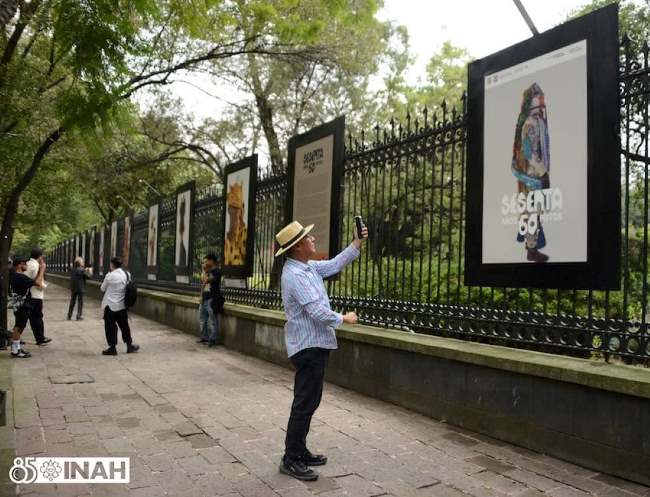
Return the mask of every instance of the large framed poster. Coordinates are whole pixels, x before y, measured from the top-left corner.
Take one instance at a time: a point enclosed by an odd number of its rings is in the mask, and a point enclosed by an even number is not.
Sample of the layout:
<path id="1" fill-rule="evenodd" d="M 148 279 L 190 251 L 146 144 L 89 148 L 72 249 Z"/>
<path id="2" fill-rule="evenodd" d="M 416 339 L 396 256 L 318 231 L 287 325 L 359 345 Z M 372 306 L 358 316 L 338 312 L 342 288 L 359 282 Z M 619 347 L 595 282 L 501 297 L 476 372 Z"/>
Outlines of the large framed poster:
<path id="1" fill-rule="evenodd" d="M 156 204 L 149 207 L 148 216 L 147 245 L 147 278 L 150 280 L 156 280 L 158 273 L 158 235 L 160 231 L 160 218 L 159 216 L 160 204 Z"/>
<path id="2" fill-rule="evenodd" d="M 617 84 L 618 52 L 618 7 L 611 5 L 470 64 L 468 91 L 468 136 L 467 211 L 465 257 L 465 284 L 485 286 L 587 289 L 615 289 L 619 287 L 620 235 L 620 167 L 618 155 L 618 107 Z"/>
<path id="3" fill-rule="evenodd" d="M 86 261 L 86 265 L 94 270 L 95 262 L 95 254 L 96 232 L 96 227 L 92 227 L 89 231 L 89 242 L 88 257 L 88 261 Z"/>
<path id="4" fill-rule="evenodd" d="M 123 266 L 128 268 L 129 266 L 131 239 L 132 213 L 124 218 L 124 231 L 122 241 L 121 254 Z"/>
<path id="5" fill-rule="evenodd" d="M 257 178 L 258 155 L 256 154 L 227 166 L 224 171 L 225 197 L 225 207 L 223 215 L 224 237 L 222 273 L 232 278 L 243 278 L 252 275 L 255 235 L 255 201 Z"/>
<path id="6" fill-rule="evenodd" d="M 176 223 L 175 246 L 175 265 L 176 281 L 180 283 L 189 283 L 189 278 L 191 273 L 192 235 L 192 215 L 194 202 L 195 182 L 193 181 L 178 188 L 176 196 Z"/>
<path id="7" fill-rule="evenodd" d="M 288 190 L 285 219 L 287 223 L 296 220 L 304 226 L 315 224 L 311 233 L 316 239 L 317 252 L 314 259 L 327 259 L 335 255 L 339 251 L 340 205 L 343 170 L 345 117 L 341 116 L 334 120 L 300 135 L 296 135 L 289 140 L 288 151 Z"/>
<path id="8" fill-rule="evenodd" d="M 110 228 L 110 258 L 117 257 L 118 254 L 117 249 L 118 221 L 112 221 Z"/>
<path id="9" fill-rule="evenodd" d="M 106 270 L 105 265 L 106 260 L 105 243 L 106 226 L 101 226 L 100 229 L 99 243 L 98 266 L 98 272 L 100 276 L 103 276 Z"/>

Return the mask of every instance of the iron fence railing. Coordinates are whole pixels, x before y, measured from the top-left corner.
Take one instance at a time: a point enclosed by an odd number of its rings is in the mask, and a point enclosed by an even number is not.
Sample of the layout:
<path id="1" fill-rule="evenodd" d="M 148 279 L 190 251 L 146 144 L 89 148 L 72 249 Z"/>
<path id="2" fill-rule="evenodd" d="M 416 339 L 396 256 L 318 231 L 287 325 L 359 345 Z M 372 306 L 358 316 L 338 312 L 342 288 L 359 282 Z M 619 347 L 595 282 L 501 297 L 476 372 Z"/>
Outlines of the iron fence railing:
<path id="1" fill-rule="evenodd" d="M 466 170 L 466 135 L 464 99 L 458 108 L 444 105 L 435 112 L 423 111 L 416 119 L 408 115 L 403 125 L 392 121 L 387 128 L 376 127 L 369 137 L 364 133 L 346 143 L 342 199 L 340 207 L 342 247 L 351 241 L 353 215 L 362 214 L 372 234 L 362 257 L 337 278 L 327 283 L 333 307 L 339 310 L 357 310 L 363 323 L 402 330 L 579 356 L 614 354 L 634 361 L 650 360 L 650 332 L 648 326 L 648 167 L 650 163 L 648 128 L 649 67 L 647 45 L 636 51 L 627 38 L 622 44 L 619 81 L 621 110 L 622 268 L 621 291 L 600 291 L 469 287 L 463 284 L 465 174 Z M 287 179 L 283 176 L 261 176 L 257 188 L 254 271 L 245 288 L 226 288 L 227 301 L 278 310 L 282 307 L 278 285 L 282 262 L 274 258 L 274 234 L 285 224 L 284 211 Z M 193 275 L 188 285 L 174 285 L 173 257 L 175 222 L 175 199 L 166 199 L 162 204 L 158 281 L 145 283 L 173 289 L 197 290 L 200 262 L 208 251 L 221 256 L 224 200 L 219 185 L 198 191 L 194 211 Z M 146 282 L 147 213 L 138 213 L 133 219 L 130 267 L 136 279 Z M 64 242 L 51 253 L 55 270 L 64 271 L 72 259 L 71 247 Z M 94 261 L 97 266 L 99 242 L 96 234 Z M 124 235 L 121 222 L 117 239 Z"/>

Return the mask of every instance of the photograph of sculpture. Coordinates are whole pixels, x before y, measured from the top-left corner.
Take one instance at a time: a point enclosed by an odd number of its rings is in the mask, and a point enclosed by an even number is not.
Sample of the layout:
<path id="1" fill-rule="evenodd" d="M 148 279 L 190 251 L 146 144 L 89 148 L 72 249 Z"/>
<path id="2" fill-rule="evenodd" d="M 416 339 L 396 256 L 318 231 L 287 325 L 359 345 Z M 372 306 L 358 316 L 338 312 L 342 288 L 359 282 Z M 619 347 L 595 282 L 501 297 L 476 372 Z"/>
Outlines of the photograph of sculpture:
<path id="1" fill-rule="evenodd" d="M 98 258 L 99 266 L 99 273 L 101 277 L 104 274 L 105 260 L 105 237 L 106 227 L 102 226 L 100 229 L 99 252 Z"/>
<path id="2" fill-rule="evenodd" d="M 191 241 L 191 215 L 193 207 L 194 181 L 181 187 L 177 190 L 176 203 L 176 223 L 175 246 L 175 262 L 176 282 L 189 282 L 189 276 L 191 269 L 191 249 L 190 245 Z"/>
<path id="3" fill-rule="evenodd" d="M 121 250 L 122 258 L 122 262 L 125 267 L 128 267 L 129 263 L 130 250 L 131 232 L 131 216 L 124 217 L 124 235 L 122 239 L 122 252 Z"/>
<path id="4" fill-rule="evenodd" d="M 254 238 L 254 200 L 257 171 L 257 154 L 225 167 L 225 198 L 226 202 L 224 218 L 223 274 L 240 278 L 250 275 L 252 270 L 252 254 Z"/>
<path id="5" fill-rule="evenodd" d="M 159 204 L 151 205 L 149 209 L 148 224 L 147 247 L 147 266 L 152 273 L 157 265 L 157 255 L 159 219 Z"/>
<path id="6" fill-rule="evenodd" d="M 115 221 L 111 224 L 110 245 L 110 257 L 112 258 L 117 256 L 117 241 L 118 223 L 119 222 Z"/>
<path id="7" fill-rule="evenodd" d="M 518 263 L 583 262 L 587 261 L 587 41 L 583 40 L 485 76 L 485 100 L 483 149 L 484 169 L 482 263 Z"/>
<path id="8" fill-rule="evenodd" d="M 86 263 L 88 267 L 94 267 L 95 259 L 95 246 L 96 228 L 93 227 L 89 233 L 89 248 L 88 255 Z"/>

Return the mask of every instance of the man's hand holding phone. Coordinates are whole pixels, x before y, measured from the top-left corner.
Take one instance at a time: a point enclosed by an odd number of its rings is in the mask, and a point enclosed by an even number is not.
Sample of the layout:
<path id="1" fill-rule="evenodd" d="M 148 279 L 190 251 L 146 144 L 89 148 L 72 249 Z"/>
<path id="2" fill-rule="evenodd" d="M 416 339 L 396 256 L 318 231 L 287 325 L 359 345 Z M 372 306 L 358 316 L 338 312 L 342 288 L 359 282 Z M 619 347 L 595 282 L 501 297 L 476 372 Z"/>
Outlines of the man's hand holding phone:
<path id="1" fill-rule="evenodd" d="M 360 249 L 362 244 L 364 240 L 368 238 L 368 230 L 363 221 L 362 216 L 355 216 L 354 220 L 355 220 L 354 238 L 353 243 L 357 249 Z"/>

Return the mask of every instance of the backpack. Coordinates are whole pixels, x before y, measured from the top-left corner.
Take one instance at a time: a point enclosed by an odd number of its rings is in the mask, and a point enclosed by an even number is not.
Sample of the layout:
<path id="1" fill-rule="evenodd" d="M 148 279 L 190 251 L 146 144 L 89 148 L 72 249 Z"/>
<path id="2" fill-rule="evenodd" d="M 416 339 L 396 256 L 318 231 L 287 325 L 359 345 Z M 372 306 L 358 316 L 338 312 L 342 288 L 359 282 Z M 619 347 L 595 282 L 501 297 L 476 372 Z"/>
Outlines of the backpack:
<path id="1" fill-rule="evenodd" d="M 11 291 L 8 295 L 8 299 L 7 306 L 10 310 L 15 312 L 22 307 L 25 303 L 28 294 L 22 295 L 15 293 Z"/>
<path id="2" fill-rule="evenodd" d="M 125 289 L 125 304 L 128 309 L 134 306 L 137 300 L 137 293 L 138 291 L 136 283 L 132 280 L 130 274 L 122 268 L 127 278 L 127 281 Z"/>
<path id="3" fill-rule="evenodd" d="M 13 290 L 11 283 L 10 282 L 8 290 L 8 297 L 7 306 L 10 310 L 14 312 L 24 306 L 30 292 L 29 288 L 24 295 L 20 295 Z"/>

